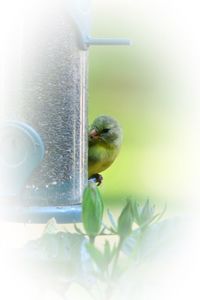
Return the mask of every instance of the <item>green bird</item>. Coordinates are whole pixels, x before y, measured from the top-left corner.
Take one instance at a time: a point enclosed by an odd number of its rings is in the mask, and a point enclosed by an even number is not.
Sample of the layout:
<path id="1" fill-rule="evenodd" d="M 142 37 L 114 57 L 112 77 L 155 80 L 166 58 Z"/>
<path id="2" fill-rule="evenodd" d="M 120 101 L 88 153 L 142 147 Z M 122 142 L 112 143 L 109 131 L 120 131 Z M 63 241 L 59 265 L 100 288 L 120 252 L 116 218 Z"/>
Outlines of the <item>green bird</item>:
<path id="1" fill-rule="evenodd" d="M 98 173 L 103 171 L 109 167 L 114 161 L 119 153 L 122 142 L 123 135 L 122 130 L 117 120 L 109 116 L 102 115 L 95 119 L 90 127 L 88 137 L 89 146 L 88 153 L 88 175 L 89 179 L 94 178 L 97 182 L 99 186 L 104 178 Z"/>

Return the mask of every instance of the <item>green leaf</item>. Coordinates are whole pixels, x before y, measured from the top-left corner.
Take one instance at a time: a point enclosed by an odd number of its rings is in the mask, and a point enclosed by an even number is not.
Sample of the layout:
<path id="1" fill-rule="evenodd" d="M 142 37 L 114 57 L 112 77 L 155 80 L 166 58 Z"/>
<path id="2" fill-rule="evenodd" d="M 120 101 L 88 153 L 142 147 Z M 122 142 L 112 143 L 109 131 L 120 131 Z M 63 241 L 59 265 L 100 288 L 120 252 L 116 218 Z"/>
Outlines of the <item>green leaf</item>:
<path id="1" fill-rule="evenodd" d="M 113 228 L 116 233 L 117 230 L 117 225 L 115 220 L 112 214 L 108 208 L 107 213 L 108 217 Z"/>
<path id="2" fill-rule="evenodd" d="M 83 195 L 82 210 L 82 219 L 84 228 L 86 232 L 89 236 L 94 237 L 100 232 L 102 224 L 102 222 L 104 207 L 102 199 L 99 191 L 95 183 L 90 182 L 88 186 L 85 190 Z"/>
<path id="3" fill-rule="evenodd" d="M 164 214 L 166 210 L 166 205 L 165 205 L 162 211 L 154 215 L 148 220 L 147 219 L 146 223 L 143 223 L 141 227 L 142 228 L 147 226 L 153 223 L 153 222 L 157 222 L 161 219 Z"/>
<path id="4" fill-rule="evenodd" d="M 140 218 L 142 223 L 146 223 L 148 220 L 152 219 L 153 215 L 154 215 L 155 207 L 151 205 L 150 204 L 149 200 L 148 199 L 145 203 L 141 212 Z"/>
<path id="5" fill-rule="evenodd" d="M 137 225 L 140 225 L 140 210 L 139 212 L 140 209 L 138 203 L 135 201 L 134 200 L 133 207 L 133 211 L 135 222 Z"/>
<path id="6" fill-rule="evenodd" d="M 133 205 L 134 214 L 135 218 L 135 222 L 140 228 L 144 228 L 146 227 L 153 222 L 157 221 L 162 217 L 166 210 L 166 205 L 163 210 L 163 211 L 160 212 L 155 214 L 155 205 L 151 205 L 149 200 L 148 200 L 142 205 L 135 202 Z"/>
<path id="7" fill-rule="evenodd" d="M 155 206 L 150 204 L 150 202 L 148 199 L 143 205 L 136 202 L 133 204 L 133 208 L 135 220 L 135 223 L 142 228 L 143 226 L 143 228 L 154 221 L 155 220 L 156 220 L 159 215 L 160 214 L 155 214 Z"/>
<path id="8" fill-rule="evenodd" d="M 172 218 L 160 222 L 151 224 L 145 231 L 141 231 L 140 228 L 136 229 L 132 233 L 124 242 L 122 246 L 122 250 L 126 255 L 134 257 L 138 257 L 144 261 L 144 259 L 151 259 L 159 253 L 164 253 L 164 251 L 171 251 L 172 243 L 177 241 L 177 233 L 181 232 L 183 223 L 177 218 Z"/>

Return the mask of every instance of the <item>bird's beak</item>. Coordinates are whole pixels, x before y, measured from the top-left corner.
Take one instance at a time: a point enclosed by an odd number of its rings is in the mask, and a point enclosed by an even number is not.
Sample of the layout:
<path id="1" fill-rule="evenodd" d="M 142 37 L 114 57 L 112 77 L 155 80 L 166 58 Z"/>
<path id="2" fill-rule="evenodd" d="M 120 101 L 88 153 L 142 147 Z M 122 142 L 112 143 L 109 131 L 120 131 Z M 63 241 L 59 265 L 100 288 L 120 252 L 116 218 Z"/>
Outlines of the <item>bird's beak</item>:
<path id="1" fill-rule="evenodd" d="M 89 137 L 92 139 L 98 139 L 99 137 L 99 135 L 97 131 L 95 130 L 97 129 L 92 129 L 89 133 Z"/>

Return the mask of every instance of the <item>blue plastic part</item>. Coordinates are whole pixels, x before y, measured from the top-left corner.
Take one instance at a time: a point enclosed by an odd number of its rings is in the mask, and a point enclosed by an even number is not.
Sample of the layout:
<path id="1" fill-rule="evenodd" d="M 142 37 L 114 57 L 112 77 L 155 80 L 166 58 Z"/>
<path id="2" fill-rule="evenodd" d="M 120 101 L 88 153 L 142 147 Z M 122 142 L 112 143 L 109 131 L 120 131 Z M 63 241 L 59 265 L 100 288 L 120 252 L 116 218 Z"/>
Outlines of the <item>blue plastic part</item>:
<path id="1" fill-rule="evenodd" d="M 0 213 L 1 219 L 4 219 L 8 221 L 12 221 L 16 222 L 34 224 L 46 224 L 49 219 L 54 218 L 56 219 L 57 223 L 61 224 L 74 223 L 80 223 L 81 221 L 81 206 L 79 203 L 78 205 L 57 207 L 53 206 L 47 207 L 18 207 L 12 206 L 9 210 L 9 206 L 5 207 L 6 208 L 1 208 Z"/>
<path id="2" fill-rule="evenodd" d="M 123 38 L 95 38 L 87 36 L 85 39 L 85 44 L 86 42 L 87 46 L 94 45 L 103 45 L 101 46 L 108 45 L 131 45 L 131 43 L 129 39 Z"/>
<path id="3" fill-rule="evenodd" d="M 0 138 L 1 142 L 0 149 L 0 179 L 1 183 L 0 192 L 0 198 L 17 196 L 22 189 L 35 168 L 37 167 L 42 160 L 44 156 L 44 145 L 42 140 L 38 133 L 30 126 L 24 123 L 16 121 L 12 121 L 8 122 L 4 122 L 0 127 Z"/>

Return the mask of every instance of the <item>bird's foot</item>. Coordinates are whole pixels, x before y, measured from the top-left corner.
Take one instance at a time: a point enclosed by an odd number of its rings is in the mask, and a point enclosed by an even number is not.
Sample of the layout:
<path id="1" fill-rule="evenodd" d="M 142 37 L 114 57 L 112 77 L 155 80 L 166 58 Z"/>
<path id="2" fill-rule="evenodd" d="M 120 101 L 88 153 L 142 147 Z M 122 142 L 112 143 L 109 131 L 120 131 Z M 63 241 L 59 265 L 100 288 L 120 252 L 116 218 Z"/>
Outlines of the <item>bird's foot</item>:
<path id="1" fill-rule="evenodd" d="M 93 175 L 88 179 L 91 180 L 95 180 L 95 182 L 97 183 L 97 187 L 98 186 L 102 183 L 103 179 L 102 175 L 97 173 Z"/>

